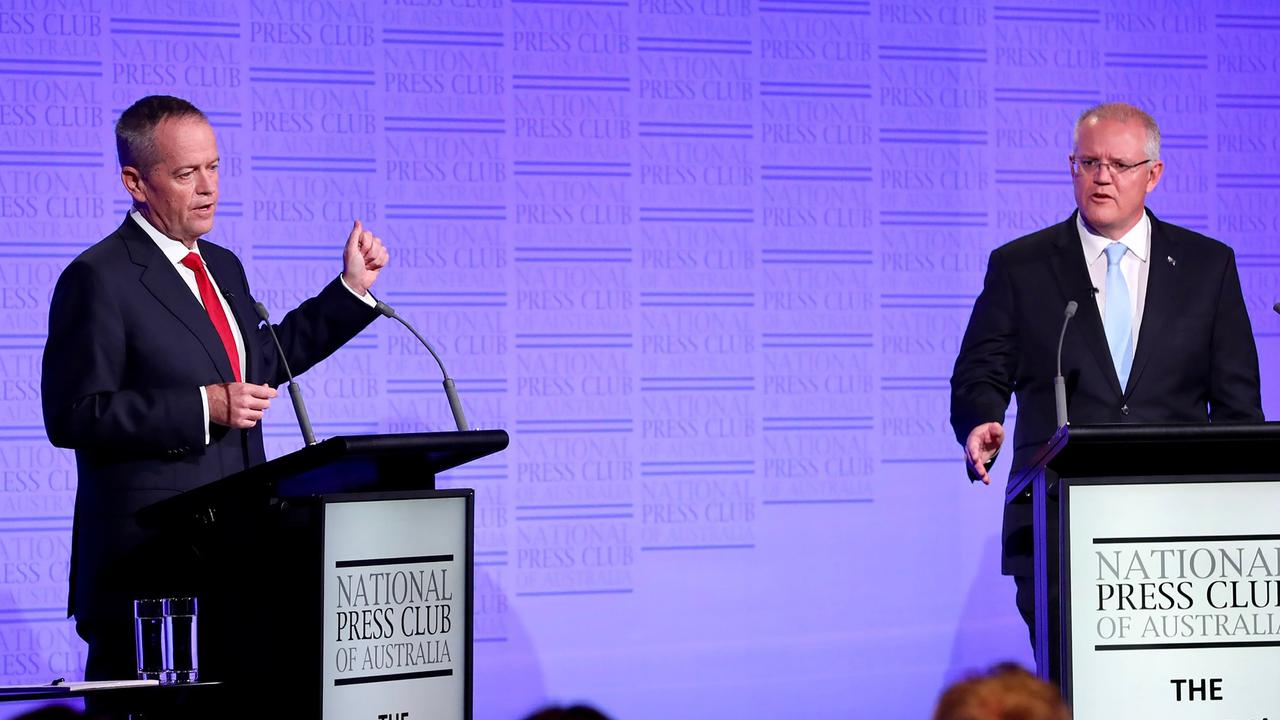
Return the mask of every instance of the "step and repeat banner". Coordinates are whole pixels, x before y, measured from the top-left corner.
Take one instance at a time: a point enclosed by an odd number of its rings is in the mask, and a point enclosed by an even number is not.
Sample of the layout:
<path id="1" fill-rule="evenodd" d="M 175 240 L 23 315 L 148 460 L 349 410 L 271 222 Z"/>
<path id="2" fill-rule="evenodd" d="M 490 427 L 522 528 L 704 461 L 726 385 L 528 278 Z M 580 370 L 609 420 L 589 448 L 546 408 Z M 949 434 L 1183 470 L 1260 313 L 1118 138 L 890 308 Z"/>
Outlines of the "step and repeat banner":
<path id="1" fill-rule="evenodd" d="M 193 3 L 157 0 L 5 0 L 0 6 L 0 680 L 26 683 L 81 675 L 85 653 L 64 613 L 75 472 L 72 454 L 51 448 L 43 433 L 37 389 L 50 292 L 63 266 L 120 222 L 129 204 L 118 178 L 111 127 L 123 108 L 147 93 L 181 94 L 206 110 L 219 137 L 223 196 L 211 237 L 244 259 L 255 295 L 279 317 L 338 273 L 341 245 L 355 217 L 383 237 L 394 258 L 375 290 L 439 345 L 475 426 L 509 430 L 511 449 L 451 474 L 444 485 L 475 487 L 477 497 L 475 612 L 476 716 L 513 719 L 547 701 L 588 701 L 620 717 L 925 717 L 943 683 L 975 665 L 1031 659 L 1009 581 L 998 574 L 1000 491 L 969 486 L 947 423 L 949 372 L 990 249 L 1067 216 L 1073 205 L 1067 162 L 1072 121 L 1085 106 L 1118 98 L 1147 107 L 1164 126 L 1166 175 L 1150 204 L 1161 216 L 1234 245 L 1268 381 L 1280 370 L 1274 303 L 1280 294 L 1280 10 L 1269 2 L 1127 2 L 780 0 L 259 0 Z M 319 435 L 446 430 L 451 422 L 433 361 L 401 327 L 383 321 L 303 379 Z M 289 409 L 278 402 L 267 422 L 269 453 L 279 455 L 301 446 Z"/>

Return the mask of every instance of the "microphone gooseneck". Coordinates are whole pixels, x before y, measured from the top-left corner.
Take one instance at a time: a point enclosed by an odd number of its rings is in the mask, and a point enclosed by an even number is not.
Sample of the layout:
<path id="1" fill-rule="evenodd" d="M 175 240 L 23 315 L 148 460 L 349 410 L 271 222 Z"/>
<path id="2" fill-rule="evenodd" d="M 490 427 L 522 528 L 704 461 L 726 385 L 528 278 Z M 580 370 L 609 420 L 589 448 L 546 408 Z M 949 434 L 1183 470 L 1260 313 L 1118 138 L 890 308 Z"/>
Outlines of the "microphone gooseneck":
<path id="1" fill-rule="evenodd" d="M 1078 303 L 1073 300 L 1068 302 L 1066 306 L 1057 349 L 1057 373 L 1054 379 L 1055 407 L 1057 418 L 1057 424 L 1059 428 L 1069 425 L 1067 407 L 1065 381 L 1062 374 L 1062 353 L 1067 325 L 1078 309 Z"/>
<path id="2" fill-rule="evenodd" d="M 457 430 L 462 431 L 468 431 L 469 427 L 453 380 L 449 375 L 440 356 L 429 342 L 409 323 L 397 313 L 392 307 L 381 301 L 376 301 L 375 308 L 384 316 L 396 320 L 410 331 L 428 351 L 437 363 L 443 377 L 443 385 L 453 416 Z"/>
<path id="3" fill-rule="evenodd" d="M 277 349 L 278 354 L 289 382 L 289 393 L 305 444 L 314 446 L 317 442 L 302 397 L 302 392 L 289 367 L 287 359 L 274 328 L 270 322 L 268 309 L 262 303 L 254 301 L 254 308 L 259 317 L 265 324 Z"/>

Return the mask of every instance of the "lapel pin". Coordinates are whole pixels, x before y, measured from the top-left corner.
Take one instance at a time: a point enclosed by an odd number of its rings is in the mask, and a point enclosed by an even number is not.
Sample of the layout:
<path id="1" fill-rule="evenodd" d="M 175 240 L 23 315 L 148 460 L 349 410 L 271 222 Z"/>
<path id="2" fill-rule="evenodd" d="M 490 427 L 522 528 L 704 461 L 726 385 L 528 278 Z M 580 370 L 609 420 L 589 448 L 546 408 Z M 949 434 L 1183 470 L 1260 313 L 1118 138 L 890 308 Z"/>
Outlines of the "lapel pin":
<path id="1" fill-rule="evenodd" d="M 1166 260 L 1171 267 L 1176 267 L 1176 262 L 1171 256 L 1167 256 Z"/>

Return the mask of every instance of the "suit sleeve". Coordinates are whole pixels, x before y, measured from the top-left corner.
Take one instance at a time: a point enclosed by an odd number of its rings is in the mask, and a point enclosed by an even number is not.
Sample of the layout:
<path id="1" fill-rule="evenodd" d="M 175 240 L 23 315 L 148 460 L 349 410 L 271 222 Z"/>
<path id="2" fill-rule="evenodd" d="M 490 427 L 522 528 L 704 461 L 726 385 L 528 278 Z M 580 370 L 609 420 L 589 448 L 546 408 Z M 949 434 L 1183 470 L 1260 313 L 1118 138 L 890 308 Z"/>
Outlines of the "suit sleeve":
<path id="1" fill-rule="evenodd" d="M 1002 256 L 998 250 L 991 254 L 982 291 L 976 301 L 956 360 L 951 379 L 951 407 L 950 420 L 957 440 L 963 445 L 974 428 L 986 422 L 1003 422 L 1011 396 L 1016 369 L 1016 351 L 1017 335 L 1012 285 Z"/>
<path id="2" fill-rule="evenodd" d="M 1262 422 L 1264 418 L 1261 406 L 1259 366 L 1255 341 L 1243 296 L 1233 250 L 1229 254 L 1220 289 L 1212 340 L 1209 396 L 1210 420 L 1214 422 Z"/>
<path id="3" fill-rule="evenodd" d="M 114 453 L 159 453 L 202 447 L 204 434 L 200 393 L 196 387 L 168 388 L 126 387 L 127 331 L 120 309 L 106 279 L 91 264 L 78 259 L 64 271 L 55 288 L 50 305 L 49 332 L 43 359 L 41 385 L 43 413 L 47 434 L 54 445 L 65 448 L 102 450 Z"/>
<path id="4" fill-rule="evenodd" d="M 290 368 L 295 376 L 300 375 L 329 356 L 354 337 L 380 315 L 376 310 L 365 303 L 344 286 L 339 276 L 325 286 L 319 294 L 307 300 L 286 315 L 275 327 Z M 266 369 L 265 382 L 275 387 L 288 380 L 270 333 L 263 327 L 255 335 L 256 349 Z M 247 290 L 247 279 L 241 266 L 241 278 Z"/>

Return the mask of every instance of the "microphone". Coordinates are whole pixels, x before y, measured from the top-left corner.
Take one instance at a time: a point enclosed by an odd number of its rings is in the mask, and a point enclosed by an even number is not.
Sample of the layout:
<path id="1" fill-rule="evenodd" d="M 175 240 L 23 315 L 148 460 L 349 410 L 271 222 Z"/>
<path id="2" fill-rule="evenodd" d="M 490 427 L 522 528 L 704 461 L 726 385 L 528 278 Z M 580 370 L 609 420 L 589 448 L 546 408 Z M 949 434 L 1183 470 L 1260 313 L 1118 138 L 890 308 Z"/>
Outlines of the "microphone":
<path id="1" fill-rule="evenodd" d="M 1055 404 L 1058 428 L 1069 425 L 1068 418 L 1065 383 L 1061 368 L 1063 344 L 1067 325 L 1078 309 L 1078 303 L 1073 300 L 1068 302 L 1065 308 L 1064 317 L 1057 350 L 1057 373 L 1054 379 Z"/>
<path id="2" fill-rule="evenodd" d="M 458 394 L 452 379 L 448 374 L 440 357 L 428 341 L 410 324 L 395 312 L 396 311 L 384 302 L 376 301 L 375 308 L 384 316 L 396 320 L 406 327 L 424 346 L 439 365 L 443 378 L 443 385 L 455 422 L 458 431 L 468 431 L 469 429 Z"/>
<path id="3" fill-rule="evenodd" d="M 265 324 L 272 337 L 289 382 L 289 392 L 297 419 L 306 445 L 315 445 L 317 441 L 313 432 L 305 406 L 303 402 L 301 389 L 294 377 L 290 369 L 284 352 L 274 328 L 270 323 L 268 310 L 262 303 L 254 301 L 254 308 L 259 317 Z"/>

